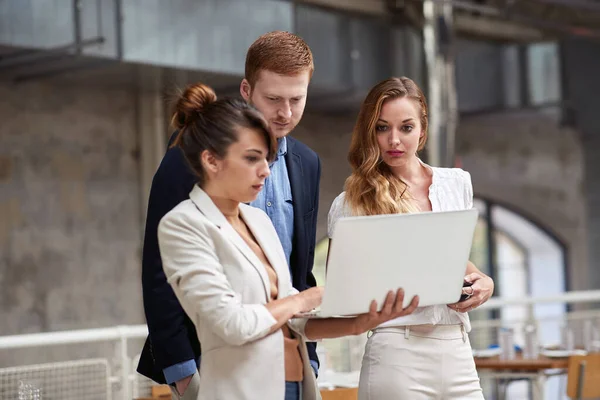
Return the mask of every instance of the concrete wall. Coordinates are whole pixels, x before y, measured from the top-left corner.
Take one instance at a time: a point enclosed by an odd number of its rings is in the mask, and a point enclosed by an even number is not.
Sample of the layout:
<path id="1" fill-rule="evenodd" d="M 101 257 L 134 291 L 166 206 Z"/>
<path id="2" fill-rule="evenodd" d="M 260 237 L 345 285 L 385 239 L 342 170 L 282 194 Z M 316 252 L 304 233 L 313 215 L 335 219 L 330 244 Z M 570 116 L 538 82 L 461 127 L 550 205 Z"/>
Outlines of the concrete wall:
<path id="1" fill-rule="evenodd" d="M 37 83 L 14 85 L 0 83 L 0 233 L 0 335 L 90 327 L 102 327 L 125 323 L 144 323 L 140 292 L 140 246 L 141 230 L 138 158 L 136 127 L 136 98 L 132 92 Z"/>
<path id="2" fill-rule="evenodd" d="M 81 88 L 38 83 L 18 86 L 0 85 L 0 237 L 0 312 L 2 316 L 0 335 L 144 322 L 141 300 L 140 273 L 140 254 L 145 194 L 140 195 L 139 150 L 146 139 L 144 132 L 158 129 L 143 124 L 142 112 L 155 102 L 133 92 L 94 88 Z M 584 197 L 582 190 L 582 149 L 576 132 L 560 128 L 555 118 L 538 112 L 518 112 L 463 118 L 459 127 L 458 150 L 465 169 L 471 171 L 476 194 L 498 201 L 520 211 L 553 232 L 568 245 L 571 288 L 585 288 L 587 266 Z M 356 113 L 333 115 L 309 113 L 293 135 L 318 152 L 322 160 L 322 181 L 317 238 L 325 238 L 328 210 L 333 200 L 343 189 L 344 182 L 350 171 L 346 157 Z M 153 162 L 147 162 L 145 168 L 154 169 Z"/>
<path id="3" fill-rule="evenodd" d="M 568 128 L 561 128 L 556 117 L 536 111 L 520 111 L 468 117 L 461 121 L 457 145 L 463 168 L 471 172 L 475 194 L 508 206 L 551 232 L 567 246 L 570 290 L 587 289 L 587 259 L 585 195 L 583 188 L 583 150 L 578 133 Z"/>

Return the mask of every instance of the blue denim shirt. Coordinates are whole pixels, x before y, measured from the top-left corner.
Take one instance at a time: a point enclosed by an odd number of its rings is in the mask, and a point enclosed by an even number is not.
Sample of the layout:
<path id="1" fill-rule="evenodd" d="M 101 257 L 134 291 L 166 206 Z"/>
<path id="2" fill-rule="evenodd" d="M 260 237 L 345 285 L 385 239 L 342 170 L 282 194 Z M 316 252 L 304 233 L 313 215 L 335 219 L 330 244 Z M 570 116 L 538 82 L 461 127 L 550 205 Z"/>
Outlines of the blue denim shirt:
<path id="1" fill-rule="evenodd" d="M 259 194 L 256 200 L 249 204 L 252 206 L 261 209 L 268 215 L 274 226 L 283 247 L 289 269 L 293 238 L 294 214 L 291 187 L 286 164 L 284 157 L 287 153 L 287 141 L 285 137 L 278 140 L 278 151 L 275 159 L 270 166 L 271 174 L 266 178 L 264 188 Z"/>
<path id="2" fill-rule="evenodd" d="M 280 240 L 284 251 L 289 268 L 292 249 L 294 225 L 294 214 L 292 192 L 286 163 L 284 158 L 287 153 L 287 139 L 284 137 L 278 140 L 278 150 L 276 158 L 270 166 L 271 174 L 266 180 L 264 188 L 259 194 L 256 200 L 249 205 L 262 209 L 266 212 L 273 224 Z M 318 365 L 315 361 L 310 360 L 311 365 L 317 376 L 318 373 Z"/>
<path id="3" fill-rule="evenodd" d="M 265 184 L 263 189 L 259 194 L 256 200 L 249 204 L 252 206 L 261 209 L 269 216 L 281 241 L 289 268 L 293 239 L 294 216 L 293 203 L 291 188 L 288 172 L 284 157 L 287 153 L 287 139 L 284 137 L 278 140 L 278 151 L 275 159 L 270 166 L 271 172 L 270 176 L 265 180 Z M 164 369 L 163 373 L 165 376 L 166 382 L 170 384 L 195 373 L 196 369 L 196 363 L 193 359 L 177 364 Z M 316 375 L 318 372 L 318 367 L 317 363 L 311 360 L 311 365 Z"/>

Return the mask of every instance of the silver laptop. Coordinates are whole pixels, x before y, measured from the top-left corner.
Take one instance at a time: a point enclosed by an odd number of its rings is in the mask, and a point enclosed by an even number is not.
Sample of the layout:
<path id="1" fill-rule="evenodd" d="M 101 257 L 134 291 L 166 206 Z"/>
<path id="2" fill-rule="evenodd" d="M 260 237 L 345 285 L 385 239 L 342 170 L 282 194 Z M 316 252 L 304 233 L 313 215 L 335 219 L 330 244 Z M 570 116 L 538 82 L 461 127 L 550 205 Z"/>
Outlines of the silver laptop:
<path id="1" fill-rule="evenodd" d="M 419 306 L 456 303 L 460 297 L 478 215 L 477 209 L 456 211 L 339 218 L 334 229 L 328 264 L 322 304 L 318 309 L 300 315 L 304 317 L 322 318 L 337 316 L 349 316 L 367 312 L 371 301 L 376 299 L 380 308 L 387 292 L 401 287 L 405 290 L 404 306 L 408 306 L 414 295 L 419 295 Z"/>

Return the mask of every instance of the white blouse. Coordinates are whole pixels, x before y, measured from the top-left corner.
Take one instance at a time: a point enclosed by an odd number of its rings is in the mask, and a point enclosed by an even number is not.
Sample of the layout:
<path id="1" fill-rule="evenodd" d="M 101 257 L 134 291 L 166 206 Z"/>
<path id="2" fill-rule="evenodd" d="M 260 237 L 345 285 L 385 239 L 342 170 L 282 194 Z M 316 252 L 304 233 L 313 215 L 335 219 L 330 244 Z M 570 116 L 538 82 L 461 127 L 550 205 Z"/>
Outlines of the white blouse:
<path id="1" fill-rule="evenodd" d="M 470 173 L 458 168 L 439 168 L 426 166 L 432 170 L 432 183 L 429 189 L 429 198 L 433 212 L 462 210 L 473 208 L 473 192 Z M 434 305 L 436 306 L 419 307 L 410 315 L 398 318 L 384 323 L 379 327 L 387 327 L 428 324 L 463 324 L 467 332 L 471 329 L 469 317 L 466 313 L 460 313 L 453 310 L 444 305 Z M 333 202 L 328 215 L 328 235 L 331 239 L 335 224 L 339 218 L 351 216 L 351 211 L 345 200 L 345 192 L 341 192 Z"/>

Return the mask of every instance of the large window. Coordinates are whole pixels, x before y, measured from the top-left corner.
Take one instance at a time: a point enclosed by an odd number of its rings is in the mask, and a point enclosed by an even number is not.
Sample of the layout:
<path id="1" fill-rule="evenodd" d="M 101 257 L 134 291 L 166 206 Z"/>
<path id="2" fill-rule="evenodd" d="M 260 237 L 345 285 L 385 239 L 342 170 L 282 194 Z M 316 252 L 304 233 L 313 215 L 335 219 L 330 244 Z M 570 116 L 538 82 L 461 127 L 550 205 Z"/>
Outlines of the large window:
<path id="1" fill-rule="evenodd" d="M 472 250 L 472 259 L 475 263 L 478 255 L 484 253 L 487 261 L 476 264 L 484 271 L 495 279 L 495 295 L 502 298 L 519 298 L 527 296 L 549 296 L 563 293 L 566 289 L 565 247 L 560 241 L 539 225 L 512 210 L 489 201 L 476 199 L 474 203 L 480 214 L 481 227 L 476 234 Z M 552 321 L 557 326 L 549 326 L 550 322 L 546 322 L 540 332 L 541 343 L 556 343 L 560 341 L 558 324 L 566 309 L 565 304 L 538 304 L 531 309 L 533 315 L 527 315 L 527 310 L 520 306 L 504 307 L 500 315 L 493 315 L 486 311 L 476 311 L 471 314 L 471 319 L 498 318 L 508 321 L 535 319 L 539 321 Z M 518 340 L 521 333 L 517 332 L 516 340 Z"/>
<path id="2" fill-rule="evenodd" d="M 480 216 L 474 236 L 470 259 L 485 273 L 493 277 L 495 281 L 495 296 L 506 298 L 516 298 L 528 296 L 545 296 L 565 292 L 565 248 L 559 241 L 544 229 L 516 212 L 487 200 L 475 199 L 474 205 L 479 211 Z M 340 375 L 348 374 L 348 379 L 356 378 L 359 370 L 366 340 L 366 334 L 356 337 L 325 340 L 318 346 L 322 361 L 322 366 L 320 380 L 326 381 L 334 375 L 337 382 Z M 499 315 L 483 310 L 477 310 L 469 314 L 472 320 L 498 318 L 507 321 L 522 321 L 530 317 L 540 320 L 554 321 L 548 323 L 558 325 L 560 318 L 565 312 L 565 306 L 558 304 L 543 304 L 533 307 L 533 316 L 527 315 L 527 310 L 517 306 L 504 308 Z M 325 265 L 329 242 L 326 238 L 319 242 L 316 249 L 314 271 L 318 284 L 325 285 Z M 540 331 L 540 339 L 542 343 L 551 343 L 559 341 L 560 326 L 544 326 Z M 473 345 L 480 348 L 492 343 L 477 343 L 478 339 L 472 337 Z M 521 340 L 517 331 L 516 342 Z"/>
<path id="3" fill-rule="evenodd" d="M 559 51 L 559 45 L 555 42 L 546 42 L 523 44 L 517 44 L 459 39 L 457 43 L 456 66 L 455 66 L 458 97 L 458 108 L 461 113 L 478 113 L 492 110 L 515 109 L 529 107 L 543 108 L 551 111 L 562 102 L 561 94 L 562 88 Z"/>

